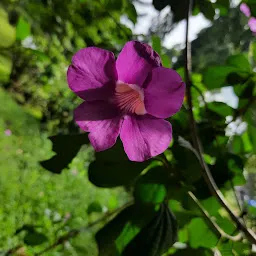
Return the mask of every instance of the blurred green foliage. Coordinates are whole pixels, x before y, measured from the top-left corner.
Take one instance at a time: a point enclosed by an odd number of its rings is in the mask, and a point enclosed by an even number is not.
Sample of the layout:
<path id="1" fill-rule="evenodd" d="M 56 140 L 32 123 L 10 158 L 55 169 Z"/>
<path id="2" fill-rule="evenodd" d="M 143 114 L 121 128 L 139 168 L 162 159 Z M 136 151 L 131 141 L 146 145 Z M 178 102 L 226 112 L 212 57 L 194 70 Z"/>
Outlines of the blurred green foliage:
<path id="1" fill-rule="evenodd" d="M 24 111 L 12 100 L 8 94 L 0 90 L 0 101 L 6 103 L 0 107 L 0 152 L 1 150 L 0 163 L 1 176 L 0 183 L 0 225 L 1 229 L 0 238 L 0 251 L 5 251 L 18 245 L 26 244 L 31 245 L 39 244 L 33 249 L 29 255 L 33 255 L 46 245 L 55 241 L 56 237 L 72 229 L 82 226 L 86 226 L 88 222 L 94 220 L 99 213 L 96 213 L 89 204 L 97 202 L 105 210 L 110 209 L 111 210 L 124 203 L 127 199 L 126 193 L 120 189 L 115 190 L 103 189 L 99 190 L 88 181 L 85 164 L 88 165 L 92 158 L 92 150 L 85 146 L 61 176 L 57 176 L 44 170 L 39 164 L 40 161 L 51 156 L 51 144 L 47 137 L 46 133 L 40 133 L 40 129 L 39 122 L 32 116 Z M 72 251 L 80 251 L 81 255 L 97 255 L 97 249 L 91 232 L 75 239 L 72 245 L 66 247 L 62 255 L 70 255 Z M 5 131 L 10 130 L 11 134 Z"/>
<path id="2" fill-rule="evenodd" d="M 173 142 L 163 155 L 142 163 L 128 161 L 119 140 L 114 147 L 107 151 L 94 153 L 85 134 L 80 134 L 73 121 L 72 111 L 81 101 L 67 88 L 66 71 L 73 55 L 78 49 L 93 45 L 118 53 L 126 41 L 135 38 L 129 28 L 119 21 L 124 16 L 136 25 L 137 15 L 133 1 L 127 0 L 34 0 L 2 0 L 0 7 L 0 101 L 4 104 L 0 105 L 0 214 L 0 255 L 33 255 L 58 242 L 43 255 L 128 255 L 156 256 L 161 255 L 194 255 L 198 256 L 223 255 L 252 255 L 251 244 L 245 239 L 232 242 L 214 229 L 202 208 L 210 215 L 212 220 L 228 235 L 238 234 L 234 224 L 216 198 L 212 196 L 202 176 L 200 163 L 190 135 L 187 100 L 179 113 L 170 119 L 173 126 Z M 247 227 L 255 229 L 255 207 L 241 199 L 238 207 L 233 188 L 245 184 L 245 173 L 255 174 L 256 130 L 255 100 L 256 96 L 256 41 L 245 27 L 246 21 L 237 8 L 230 8 L 228 0 L 196 0 L 193 7 L 193 15 L 200 13 L 212 21 L 212 25 L 201 32 L 192 43 L 193 68 L 192 83 L 193 110 L 204 150 L 204 157 L 215 181 L 237 215 L 242 214 Z M 165 68 L 173 66 L 184 78 L 183 53 L 180 49 L 164 49 L 162 39 L 153 34 L 149 42 L 160 55 Z M 185 18 L 188 0 L 177 1 L 152 1 L 155 8 L 162 11 L 168 4 L 171 8 L 172 26 Z M 207 94 L 211 96 L 228 86 L 239 99 L 238 106 L 234 108 L 223 102 L 205 100 Z M 133 198 L 133 202 L 119 212 L 105 225 L 107 218 L 88 229 L 89 224 L 103 216 L 110 217 L 108 212 L 125 204 Z M 86 228 L 74 238 L 60 240 L 73 229 Z M 165 28 L 160 26 L 163 31 L 155 34 L 165 34 Z M 193 193 L 197 200 L 190 197 L 188 192 Z"/>

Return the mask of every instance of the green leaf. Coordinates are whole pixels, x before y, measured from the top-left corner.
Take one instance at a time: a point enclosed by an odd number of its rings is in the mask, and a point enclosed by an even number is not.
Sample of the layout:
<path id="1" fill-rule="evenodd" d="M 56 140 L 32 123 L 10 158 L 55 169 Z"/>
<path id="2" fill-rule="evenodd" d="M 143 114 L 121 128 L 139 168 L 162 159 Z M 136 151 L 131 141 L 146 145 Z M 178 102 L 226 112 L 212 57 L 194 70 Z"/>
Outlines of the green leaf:
<path id="1" fill-rule="evenodd" d="M 110 149 L 105 151 L 100 152 L 96 152 L 95 157 L 96 155 L 96 160 L 90 164 L 89 169 L 89 180 L 95 185 L 101 187 L 112 187 L 131 184 L 142 171 L 147 167 L 151 160 L 143 162 L 134 162 L 129 160 L 124 151 L 122 144 L 119 139 L 116 144 Z"/>
<path id="2" fill-rule="evenodd" d="M 27 233 L 24 238 L 24 243 L 30 246 L 35 246 L 40 245 L 48 241 L 48 238 L 43 234 L 36 231 L 30 231 L 32 232 L 27 232 Z"/>
<path id="3" fill-rule="evenodd" d="M 198 3 L 199 4 L 199 8 L 206 18 L 210 20 L 213 20 L 215 15 L 215 10 L 212 3 L 210 1 L 204 0 L 199 0 Z"/>
<path id="4" fill-rule="evenodd" d="M 225 243 L 221 244 L 221 247 L 220 245 L 219 250 L 222 256 L 234 256 L 238 255 L 234 253 L 233 244 L 228 242 L 229 243 Z"/>
<path id="5" fill-rule="evenodd" d="M 249 74 L 252 70 L 251 66 L 247 58 L 242 54 L 237 54 L 239 55 L 234 55 L 229 57 L 227 60 L 227 64 L 228 66 L 232 66 L 238 68 L 239 71 L 244 72 L 249 72 Z"/>
<path id="6" fill-rule="evenodd" d="M 155 213 L 154 209 L 150 208 L 142 208 L 137 205 L 132 205 L 127 207 L 101 229 L 97 233 L 95 237 L 98 245 L 99 252 L 99 256 L 105 256 L 120 255 L 124 249 L 129 243 L 142 229 L 144 227 L 152 220 L 156 213 Z"/>
<path id="7" fill-rule="evenodd" d="M 166 7 L 170 2 L 169 0 L 165 0 L 159 1 L 157 0 L 153 0 L 153 4 L 156 9 L 160 11 Z"/>
<path id="8" fill-rule="evenodd" d="M 168 56 L 165 54 L 161 54 L 161 58 L 163 66 L 163 67 L 170 68 L 171 68 L 171 66 L 172 64 L 170 59 L 169 56 Z"/>
<path id="9" fill-rule="evenodd" d="M 222 87 L 226 82 L 227 76 L 233 72 L 237 72 L 237 68 L 229 66 L 214 66 L 209 68 L 208 68 L 204 74 L 203 75 L 203 80 L 208 89 L 213 89 Z"/>
<path id="10" fill-rule="evenodd" d="M 172 152 L 175 159 L 177 163 L 175 167 L 180 172 L 181 172 L 184 177 L 189 184 L 192 184 L 197 181 L 201 178 L 201 166 L 199 161 L 199 157 L 196 151 L 193 147 L 190 142 L 179 136 L 178 141 L 178 143 L 175 143 L 172 148 Z"/>
<path id="11" fill-rule="evenodd" d="M 206 248 L 211 248 L 215 247 L 219 239 L 219 237 L 213 232 L 211 227 L 210 227 L 206 224 L 204 219 L 200 218 L 196 218 L 192 220 L 188 226 L 189 236 L 189 242 L 191 247 L 193 248 L 197 248 L 201 247 Z"/>
<path id="12" fill-rule="evenodd" d="M 248 130 L 248 135 L 250 139 L 251 144 L 253 149 L 253 151 L 256 155 L 256 127 L 249 124 L 248 123 L 247 132 Z"/>
<path id="13" fill-rule="evenodd" d="M 19 40 L 23 40 L 30 35 L 30 24 L 22 17 L 20 17 L 17 24 L 16 31 L 16 39 Z"/>
<path id="14" fill-rule="evenodd" d="M 186 248 L 188 249 L 179 250 L 173 254 L 171 255 L 176 256 L 213 256 L 212 251 L 210 250 L 206 250 L 201 248 L 199 249 Z"/>
<path id="15" fill-rule="evenodd" d="M 0 82 L 5 82 L 9 81 L 10 76 L 12 68 L 12 61 L 10 57 L 3 55 L 0 54 Z"/>
<path id="16" fill-rule="evenodd" d="M 160 37 L 159 37 L 155 35 L 154 36 L 153 35 L 151 39 L 152 41 L 152 47 L 160 56 L 161 54 L 162 49 L 161 45 L 161 41 Z"/>
<path id="17" fill-rule="evenodd" d="M 8 15 L 6 11 L 4 9 L 0 8 L 0 25 L 1 23 L 0 36 L 1 40 L 0 41 L 0 48 L 7 48 L 13 45 L 15 41 L 16 37 L 16 32 L 14 27 L 10 25 L 8 19 Z"/>
<path id="18" fill-rule="evenodd" d="M 247 111 L 245 115 L 245 120 L 251 125 L 255 127 L 256 127 L 256 103 L 252 104 L 250 108 Z"/>
<path id="19" fill-rule="evenodd" d="M 102 7 L 107 8 L 105 9 L 110 11 L 112 10 L 116 10 L 120 11 L 123 7 L 124 1 L 122 0 L 100 0 L 101 4 L 102 2 Z"/>
<path id="20" fill-rule="evenodd" d="M 167 191 L 164 183 L 167 182 L 167 174 L 166 170 L 162 167 L 157 167 L 150 170 L 139 178 L 136 183 L 134 192 L 135 200 L 138 200 L 138 202 L 154 204 L 157 204 L 163 202 L 167 193 Z"/>
<path id="21" fill-rule="evenodd" d="M 141 231 L 131 242 L 125 249 L 122 256 L 141 255 L 153 256 L 160 255 L 164 253 L 176 242 L 177 238 L 177 231 L 178 231 L 176 219 L 166 204 L 162 204 L 159 210 L 153 220 L 142 229 Z"/>
<path id="22" fill-rule="evenodd" d="M 199 212 L 195 211 L 188 210 L 183 208 L 183 207 L 180 202 L 179 202 L 175 200 L 170 200 L 169 202 L 169 206 L 172 210 L 174 213 L 176 217 L 180 228 L 186 227 L 187 224 L 190 223 L 191 219 L 195 218 L 196 217 L 200 217 L 201 215 Z M 184 192 L 184 195 L 187 195 L 187 190 L 185 194 Z"/>
<path id="23" fill-rule="evenodd" d="M 234 109 L 226 104 L 221 102 L 212 102 L 207 105 L 207 106 L 211 111 L 215 112 L 219 115 L 224 117 L 228 116 L 232 116 L 234 111 Z"/>
<path id="24" fill-rule="evenodd" d="M 242 136 L 236 135 L 234 136 L 233 136 L 231 144 L 232 144 L 232 153 L 237 154 L 244 153 L 244 146 L 243 141 L 241 137 Z"/>
<path id="25" fill-rule="evenodd" d="M 221 208 L 221 206 L 218 200 L 214 197 L 211 197 L 207 199 L 203 201 L 202 200 L 202 204 L 207 211 L 211 216 L 217 216 L 219 215 L 219 211 Z"/>
<path id="26" fill-rule="evenodd" d="M 91 203 L 90 203 L 87 208 L 87 213 L 88 215 L 94 212 L 99 213 L 103 212 L 103 208 L 101 204 L 99 202 L 95 201 Z"/>
<path id="27" fill-rule="evenodd" d="M 54 173 L 61 173 L 62 170 L 68 166 L 68 165 L 77 154 L 80 149 L 82 145 L 90 143 L 89 142 L 87 134 L 79 134 L 75 135 L 59 135 L 53 136 L 49 138 L 52 142 L 53 146 L 53 151 L 57 153 L 53 157 L 48 160 L 42 161 L 41 164 L 44 168 Z"/>
<path id="28" fill-rule="evenodd" d="M 126 1 L 127 5 L 125 9 L 125 11 L 129 19 L 135 24 L 137 23 L 137 12 L 135 6 L 131 3 L 133 2 L 127 1 L 127 3 Z"/>
<path id="29" fill-rule="evenodd" d="M 249 51 L 249 55 L 250 59 L 252 59 L 255 64 L 256 64 L 256 41 L 250 43 Z"/>

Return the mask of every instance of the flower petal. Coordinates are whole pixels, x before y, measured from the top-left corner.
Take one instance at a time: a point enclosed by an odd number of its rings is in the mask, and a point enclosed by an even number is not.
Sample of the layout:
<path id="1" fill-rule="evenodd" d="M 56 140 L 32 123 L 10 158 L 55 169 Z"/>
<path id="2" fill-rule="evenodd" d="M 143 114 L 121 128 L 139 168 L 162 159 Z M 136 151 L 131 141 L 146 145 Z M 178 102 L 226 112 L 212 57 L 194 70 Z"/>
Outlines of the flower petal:
<path id="1" fill-rule="evenodd" d="M 256 31 L 256 18 L 255 17 L 251 17 L 248 22 L 248 24 L 250 28 L 251 31 L 255 33 Z"/>
<path id="2" fill-rule="evenodd" d="M 148 82 L 144 89 L 144 102 L 147 113 L 159 118 L 167 118 L 171 116 L 177 112 L 181 107 L 183 102 L 185 91 L 185 85 L 182 81 L 182 79 L 177 72 L 171 69 L 160 67 L 154 69 L 147 80 Z"/>
<path id="3" fill-rule="evenodd" d="M 251 16 L 251 12 L 249 7 L 246 3 L 242 3 L 240 6 L 240 10 L 245 16 L 250 17 Z"/>
<path id="4" fill-rule="evenodd" d="M 79 50 L 72 58 L 72 63 L 69 67 L 67 74 L 67 79 L 70 89 L 74 91 L 78 96 L 86 100 L 98 100 L 105 99 L 113 93 L 115 85 L 117 79 L 117 75 L 115 65 L 115 58 L 113 53 L 99 48 L 93 47 L 90 47 Z"/>
<path id="5" fill-rule="evenodd" d="M 160 154 L 165 151 L 168 147 L 172 139 L 172 128 L 170 123 L 162 119 L 157 119 L 148 115 L 142 116 L 127 116 L 124 121 L 121 130 L 120 137 L 123 143 L 125 151 L 131 161 L 141 162 Z"/>
<path id="6" fill-rule="evenodd" d="M 155 67 L 161 66 L 161 60 L 159 56 L 149 45 L 135 41 L 131 41 L 126 43 L 124 47 L 118 57 L 116 62 L 116 66 L 118 75 L 118 80 L 130 84 L 135 84 L 139 86 L 143 86 L 143 84 L 151 70 Z"/>
<path id="7" fill-rule="evenodd" d="M 95 101 L 93 102 L 85 102 L 76 108 L 74 112 L 74 117 L 76 122 L 81 129 L 85 131 L 90 133 L 88 137 L 92 145 L 96 151 L 102 151 L 107 149 L 111 147 L 115 144 L 121 128 L 122 120 L 119 115 L 118 110 L 112 105 L 106 102 L 100 101 Z"/>

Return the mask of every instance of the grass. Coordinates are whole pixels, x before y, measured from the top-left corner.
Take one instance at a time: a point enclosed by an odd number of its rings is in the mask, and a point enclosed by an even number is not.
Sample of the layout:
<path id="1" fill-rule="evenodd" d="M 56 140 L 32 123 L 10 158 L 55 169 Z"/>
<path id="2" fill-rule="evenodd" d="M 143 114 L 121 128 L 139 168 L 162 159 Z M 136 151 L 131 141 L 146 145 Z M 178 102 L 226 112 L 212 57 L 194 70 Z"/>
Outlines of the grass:
<path id="1" fill-rule="evenodd" d="M 38 162 L 49 158 L 52 154 L 50 141 L 47 138 L 47 134 L 40 133 L 40 123 L 12 100 L 8 94 L 0 89 L 0 101 L 5 103 L 0 105 L 0 214 L 0 251 L 6 251 L 17 246 L 24 247 L 29 255 L 41 250 L 54 241 L 63 233 L 73 228 L 78 228 L 97 218 L 102 213 L 93 213 L 88 215 L 87 210 L 88 206 L 93 202 L 97 202 L 101 205 L 103 210 L 113 209 L 124 203 L 127 199 L 127 195 L 121 188 L 113 189 L 107 189 L 97 188 L 88 181 L 87 174 L 87 167 L 90 161 L 92 149 L 84 147 L 66 170 L 60 175 L 53 174 L 43 169 Z M 97 255 L 97 248 L 93 236 L 95 231 L 82 234 L 72 241 L 66 243 L 64 247 L 59 247 L 53 252 L 47 253 L 43 255 Z M 26 241 L 26 236 L 30 231 L 23 230 L 16 232 L 25 225 L 29 225 L 33 226 L 37 233 L 41 234 L 48 239 L 36 246 L 30 246 L 24 242 L 33 243 L 30 241 Z"/>

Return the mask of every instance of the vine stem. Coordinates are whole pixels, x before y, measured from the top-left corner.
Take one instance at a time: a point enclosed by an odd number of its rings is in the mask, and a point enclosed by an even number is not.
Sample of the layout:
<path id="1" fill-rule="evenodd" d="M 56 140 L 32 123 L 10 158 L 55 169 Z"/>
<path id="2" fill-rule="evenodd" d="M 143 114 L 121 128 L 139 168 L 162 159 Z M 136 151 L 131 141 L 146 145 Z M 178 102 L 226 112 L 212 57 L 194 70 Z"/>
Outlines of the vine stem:
<path id="1" fill-rule="evenodd" d="M 185 79 L 187 88 L 186 93 L 187 100 L 188 104 L 188 109 L 190 124 L 190 129 L 194 147 L 197 151 L 202 169 L 202 175 L 209 188 L 211 192 L 218 200 L 222 206 L 227 212 L 233 221 L 235 222 L 238 229 L 243 232 L 246 237 L 252 244 L 256 244 L 256 236 L 254 232 L 246 227 L 240 219 L 236 216 L 228 205 L 223 195 L 216 184 L 213 178 L 209 168 L 205 161 L 204 162 L 202 145 L 199 137 L 197 131 L 196 123 L 193 112 L 193 106 L 191 90 L 192 85 L 191 78 L 192 65 L 191 52 L 191 45 L 189 39 L 189 25 L 190 17 L 192 13 L 193 5 L 193 0 L 188 0 L 188 9 L 186 19 L 185 54 L 185 61 L 184 65 L 185 71 Z"/>
<path id="2" fill-rule="evenodd" d="M 215 221 L 211 218 L 210 214 L 206 211 L 200 202 L 196 197 L 190 190 L 188 193 L 189 195 L 199 208 L 202 213 L 205 217 L 206 219 L 209 223 L 214 229 L 216 232 L 216 234 L 221 236 L 221 238 L 224 238 L 233 241 L 240 241 L 242 237 L 240 232 L 239 234 L 235 236 L 229 235 L 222 230 Z"/>

